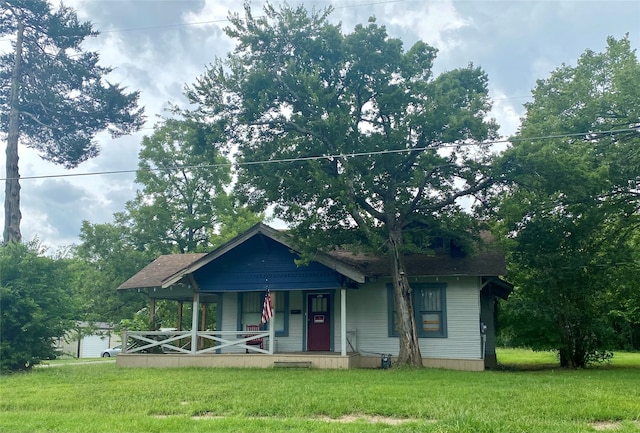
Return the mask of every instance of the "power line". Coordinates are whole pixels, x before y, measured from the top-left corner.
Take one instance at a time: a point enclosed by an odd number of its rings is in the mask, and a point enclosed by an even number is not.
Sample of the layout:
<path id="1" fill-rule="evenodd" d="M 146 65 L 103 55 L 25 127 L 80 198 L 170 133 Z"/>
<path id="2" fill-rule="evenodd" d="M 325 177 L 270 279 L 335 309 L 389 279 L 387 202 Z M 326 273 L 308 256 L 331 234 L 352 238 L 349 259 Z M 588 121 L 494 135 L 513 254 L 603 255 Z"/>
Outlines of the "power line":
<path id="1" fill-rule="evenodd" d="M 28 180 L 92 176 L 122 174 L 128 174 L 145 171 L 152 172 L 185 170 L 239 166 L 262 165 L 281 163 L 300 162 L 336 158 L 347 158 L 426 151 L 464 146 L 486 146 L 525 141 L 536 141 L 560 138 L 568 138 L 582 136 L 609 135 L 626 132 L 638 132 L 639 128 L 624 128 L 605 131 L 576 133 L 558 134 L 534 137 L 509 137 L 491 141 L 448 144 L 432 147 L 411 148 L 337 154 L 302 157 L 286 158 L 275 160 L 267 160 L 230 163 L 207 164 L 191 166 L 181 166 L 147 169 L 133 169 L 61 174 L 25 176 L 16 179 L 21 180 Z M 15 180 L 16 178 L 0 178 L 0 181 Z"/>

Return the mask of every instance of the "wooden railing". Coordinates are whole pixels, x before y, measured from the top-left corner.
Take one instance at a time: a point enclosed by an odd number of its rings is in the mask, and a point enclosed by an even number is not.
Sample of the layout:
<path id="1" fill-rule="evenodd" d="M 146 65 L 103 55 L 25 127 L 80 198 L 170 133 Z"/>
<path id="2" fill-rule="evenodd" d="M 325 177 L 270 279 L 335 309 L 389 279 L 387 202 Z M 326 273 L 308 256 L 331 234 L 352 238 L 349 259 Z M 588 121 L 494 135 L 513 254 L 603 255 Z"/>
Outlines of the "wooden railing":
<path id="1" fill-rule="evenodd" d="M 268 344 L 269 331 L 256 332 L 240 331 L 197 331 L 196 336 L 196 342 L 201 342 L 194 347 L 193 342 L 193 333 L 189 331 L 128 331 L 123 332 L 122 354 L 141 353 L 174 353 L 197 354 L 213 353 L 218 350 L 230 347 L 237 347 L 248 351 L 269 354 L 269 350 L 262 349 L 258 346 L 246 343 L 253 340 L 261 338 Z"/>

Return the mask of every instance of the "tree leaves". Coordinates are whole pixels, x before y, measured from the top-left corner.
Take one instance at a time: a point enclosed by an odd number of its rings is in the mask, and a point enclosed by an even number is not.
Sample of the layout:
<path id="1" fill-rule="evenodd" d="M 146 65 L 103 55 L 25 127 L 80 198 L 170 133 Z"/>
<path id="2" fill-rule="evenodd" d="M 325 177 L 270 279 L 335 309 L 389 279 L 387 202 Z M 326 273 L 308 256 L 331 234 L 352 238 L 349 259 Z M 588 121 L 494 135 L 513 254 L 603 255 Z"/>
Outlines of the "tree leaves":
<path id="1" fill-rule="evenodd" d="M 68 261 L 60 259 L 56 260 L 43 256 L 37 244 L 26 245 L 17 243 L 13 243 L 0 248 L 0 371 L 19 370 L 28 370 L 44 359 L 52 359 L 55 355 L 54 340 L 63 337 L 65 332 L 73 328 L 73 321 L 77 306 L 74 301 L 70 287 L 72 279 Z"/>
<path id="2" fill-rule="evenodd" d="M 625 304 L 616 295 L 616 288 L 623 280 L 640 281 L 640 266 L 627 258 L 637 256 L 637 231 L 640 227 L 639 198 L 637 188 L 640 135 L 637 131 L 607 132 L 633 127 L 638 124 L 637 103 L 627 98 L 627 90 L 640 85 L 640 66 L 627 38 L 617 40 L 609 37 L 607 50 L 601 54 L 587 50 L 579 59 L 576 66 L 561 65 L 547 80 L 539 80 L 533 92 L 534 101 L 526 104 L 527 112 L 517 140 L 504 157 L 515 185 L 505 193 L 499 205 L 502 228 L 512 239 L 510 258 L 510 277 L 517 284 L 516 295 L 507 306 L 512 328 L 519 342 L 541 348 L 553 348 L 560 351 L 562 364 L 580 367 L 600 358 L 618 342 L 613 337 L 613 323 L 608 320 L 612 306 Z M 569 135 L 570 136 L 544 139 L 538 137 Z"/>
<path id="3" fill-rule="evenodd" d="M 42 158 L 69 168 L 97 155 L 99 150 L 94 138 L 98 132 L 107 129 L 115 137 L 138 130 L 143 124 L 143 110 L 137 106 L 139 92 L 128 93 L 120 86 L 106 82 L 102 79 L 113 69 L 98 65 L 99 56 L 94 52 L 84 52 L 80 44 L 88 37 L 97 35 L 90 22 L 80 22 L 72 8 L 62 6 L 53 12 L 47 2 L 40 0 L 25 2 L 10 0 L 2 0 L 7 11 L 0 36 L 15 35 L 18 23 L 24 24 L 21 66 L 19 72 L 19 85 L 20 137 L 24 144 L 39 151 Z M 15 52 L 10 52 L 0 57 L 0 76 L 6 77 L 5 88 L 10 88 L 7 71 L 11 70 L 15 61 Z M 8 127 L 9 100 L 7 92 L 0 92 L 0 104 L 3 108 L 1 127 L 5 133 Z"/>

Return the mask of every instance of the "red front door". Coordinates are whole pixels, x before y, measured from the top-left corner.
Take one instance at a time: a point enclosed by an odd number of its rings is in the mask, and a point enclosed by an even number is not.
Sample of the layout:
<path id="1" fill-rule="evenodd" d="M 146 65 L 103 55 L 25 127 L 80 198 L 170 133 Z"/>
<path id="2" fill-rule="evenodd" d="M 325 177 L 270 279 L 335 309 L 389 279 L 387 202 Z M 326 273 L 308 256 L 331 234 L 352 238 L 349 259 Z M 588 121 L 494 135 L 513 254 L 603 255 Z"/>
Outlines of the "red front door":
<path id="1" fill-rule="evenodd" d="M 330 294 L 309 294 L 307 299 L 308 303 L 307 320 L 307 351 L 330 351 L 330 332 L 331 328 L 330 317 Z"/>

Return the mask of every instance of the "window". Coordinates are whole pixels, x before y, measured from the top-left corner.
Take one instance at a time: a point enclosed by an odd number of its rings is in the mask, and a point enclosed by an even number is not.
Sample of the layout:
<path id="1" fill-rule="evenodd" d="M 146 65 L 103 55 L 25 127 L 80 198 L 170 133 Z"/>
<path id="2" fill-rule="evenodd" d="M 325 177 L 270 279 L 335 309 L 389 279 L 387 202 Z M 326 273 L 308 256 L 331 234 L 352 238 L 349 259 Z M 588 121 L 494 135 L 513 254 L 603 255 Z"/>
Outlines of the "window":
<path id="1" fill-rule="evenodd" d="M 419 336 L 423 337 L 434 336 L 444 336 L 444 302 L 445 290 L 441 287 L 416 287 L 413 291 L 414 303 L 414 307 Z"/>
<path id="2" fill-rule="evenodd" d="M 266 292 L 245 292 L 239 293 L 238 318 L 238 329 L 245 330 L 246 326 L 255 324 L 260 325 L 261 321 L 264 299 Z M 272 296 L 272 301 L 275 308 L 275 328 L 276 336 L 288 336 L 288 318 L 289 292 L 271 292 Z M 261 329 L 268 329 L 267 324 L 261 326 Z"/>
<path id="3" fill-rule="evenodd" d="M 446 307 L 446 285 L 441 283 L 412 284 L 413 304 L 414 314 L 417 327 L 418 337 L 428 338 L 432 337 L 437 338 L 447 338 Z M 388 284 L 388 314 L 389 336 L 398 336 L 397 327 L 397 320 L 394 295 L 392 286 Z"/>

